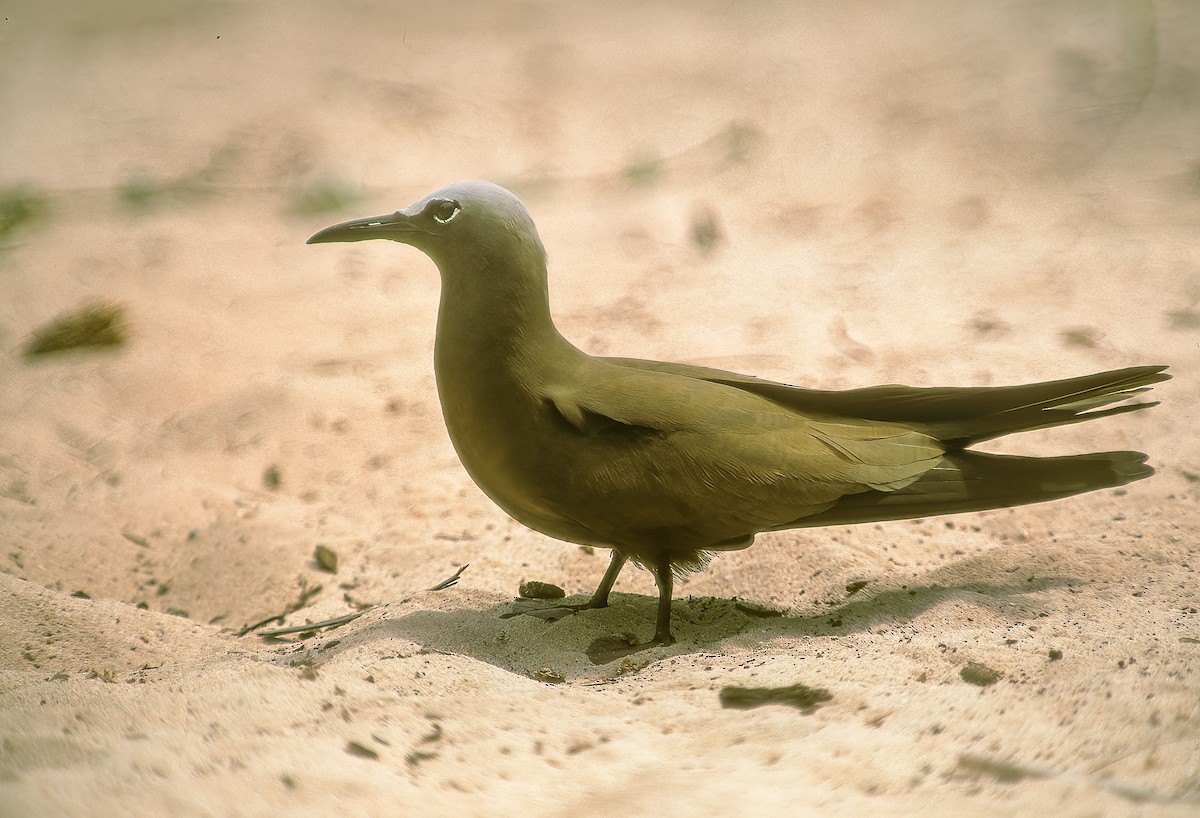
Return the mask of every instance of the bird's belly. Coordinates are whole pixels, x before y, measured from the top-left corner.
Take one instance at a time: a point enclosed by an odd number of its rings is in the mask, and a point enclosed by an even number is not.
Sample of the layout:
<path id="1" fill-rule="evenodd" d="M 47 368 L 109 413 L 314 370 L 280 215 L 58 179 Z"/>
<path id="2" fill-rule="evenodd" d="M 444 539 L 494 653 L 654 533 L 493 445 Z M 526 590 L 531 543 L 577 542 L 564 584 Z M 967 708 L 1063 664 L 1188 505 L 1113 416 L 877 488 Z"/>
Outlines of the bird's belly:
<path id="1" fill-rule="evenodd" d="M 664 435 L 655 430 L 620 427 L 590 434 L 580 431 L 546 402 L 520 396 L 518 390 L 472 390 L 470 395 L 442 394 L 443 411 L 450 437 L 466 470 L 485 494 L 517 521 L 548 536 L 575 543 L 619 548 L 634 553 L 692 553 L 696 550 L 745 547 L 755 533 L 828 507 L 833 497 L 813 497 L 804 487 L 786 480 L 770 482 L 722 469 L 712 441 L 706 435 Z"/>
<path id="2" fill-rule="evenodd" d="M 635 554 L 668 553 L 692 554 L 698 549 L 729 549 L 746 547 L 757 529 L 736 518 L 733 505 L 717 496 L 701 496 L 681 473 L 676 479 L 668 466 L 652 479 L 642 479 L 649 471 L 647 460 L 666 466 L 650 446 L 638 463 L 631 462 L 628 440 L 615 451 L 602 439 L 585 437 L 551 420 L 525 428 L 495 429 L 484 442 L 475 438 L 469 425 L 447 424 L 463 465 L 484 493 L 518 522 L 550 537 L 579 544 L 619 548 Z"/>

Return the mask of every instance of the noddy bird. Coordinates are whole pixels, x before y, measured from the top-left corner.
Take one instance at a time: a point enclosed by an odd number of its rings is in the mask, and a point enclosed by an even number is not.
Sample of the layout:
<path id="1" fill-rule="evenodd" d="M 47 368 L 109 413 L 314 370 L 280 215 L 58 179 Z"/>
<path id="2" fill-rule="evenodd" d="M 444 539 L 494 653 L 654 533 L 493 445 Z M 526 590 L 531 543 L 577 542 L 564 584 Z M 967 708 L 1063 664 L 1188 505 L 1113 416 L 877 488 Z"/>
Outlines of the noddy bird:
<path id="1" fill-rule="evenodd" d="M 712 552 L 746 549 L 760 532 L 903 519 L 1018 506 L 1126 484 L 1152 475 L 1143 453 L 1123 451 L 1049 457 L 1004 456 L 973 451 L 967 447 L 1003 435 L 1116 415 L 1156 405 L 1125 400 L 1170 377 L 1163 366 L 1141 366 L 1021 386 L 924 388 L 890 385 L 841 391 L 810 389 L 687 364 L 588 355 L 567 341 L 553 324 L 548 297 L 546 254 L 528 210 L 513 193 L 491 182 L 471 181 L 452 184 L 393 214 L 338 223 L 314 234 L 307 243 L 387 239 L 412 246 L 430 256 L 442 275 L 434 355 L 437 389 L 450 438 L 467 472 L 487 496 L 517 521 L 554 539 L 611 549 L 611 560 L 594 594 L 576 609 L 605 607 L 621 568 L 629 561 L 653 571 L 659 594 L 654 644 L 670 644 L 673 578 L 704 567 Z"/>

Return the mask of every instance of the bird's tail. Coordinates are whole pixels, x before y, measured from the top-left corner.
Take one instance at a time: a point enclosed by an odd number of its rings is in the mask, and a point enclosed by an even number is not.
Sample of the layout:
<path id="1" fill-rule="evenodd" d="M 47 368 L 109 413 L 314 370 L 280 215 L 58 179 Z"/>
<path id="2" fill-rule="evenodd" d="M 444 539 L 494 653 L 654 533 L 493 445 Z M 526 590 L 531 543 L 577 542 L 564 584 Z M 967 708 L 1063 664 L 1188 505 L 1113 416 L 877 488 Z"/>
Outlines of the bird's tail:
<path id="1" fill-rule="evenodd" d="M 895 491 L 871 491 L 847 496 L 825 511 L 800 519 L 779 528 L 792 528 L 872 522 L 978 511 L 1048 501 L 1094 490 L 1119 486 L 1151 476 L 1155 470 L 1146 463 L 1147 455 L 1137 452 L 1107 452 L 1058 457 L 1029 457 L 998 455 L 971 451 L 954 451 L 946 455 L 942 462 L 909 486 Z"/>
<path id="2" fill-rule="evenodd" d="M 1014 386 L 982 387 L 916 387 L 889 385 L 838 391 L 807 389 L 713 370 L 654 363 L 652 367 L 732 386 L 760 395 L 803 414 L 816 414 L 891 422 L 912 427 L 954 448 L 965 448 L 979 442 L 1009 434 L 1075 423 L 1152 407 L 1154 402 L 1129 403 L 1125 402 L 1146 392 L 1151 385 L 1170 379 L 1163 366 L 1138 366 L 1067 379 Z"/>
<path id="3" fill-rule="evenodd" d="M 1126 403 L 1129 399 L 1149 391 L 1151 385 L 1171 378 L 1161 366 L 1143 366 L 1105 372 L 1070 379 L 1009 387 L 980 388 L 972 396 L 969 392 L 962 403 L 978 402 L 974 412 L 965 412 L 958 417 L 931 424 L 929 430 L 935 437 L 949 444 L 964 447 L 1007 434 L 1060 426 L 1139 410 L 1155 406 L 1157 402 Z"/>

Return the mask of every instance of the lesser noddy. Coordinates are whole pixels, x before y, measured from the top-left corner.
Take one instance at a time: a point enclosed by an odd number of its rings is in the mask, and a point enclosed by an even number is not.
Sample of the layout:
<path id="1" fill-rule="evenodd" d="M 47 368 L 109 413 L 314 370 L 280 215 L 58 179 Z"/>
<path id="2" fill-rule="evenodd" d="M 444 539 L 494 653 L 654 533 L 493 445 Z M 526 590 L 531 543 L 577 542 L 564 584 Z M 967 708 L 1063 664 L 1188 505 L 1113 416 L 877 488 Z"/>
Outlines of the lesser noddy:
<path id="1" fill-rule="evenodd" d="M 434 357 L 438 393 L 450 438 L 466 470 L 487 496 L 522 524 L 553 538 L 612 550 L 611 562 L 592 597 L 578 608 L 603 608 L 621 568 L 629 559 L 653 572 L 660 595 L 653 643 L 670 644 L 673 577 L 704 567 L 711 552 L 746 549 L 759 532 L 923 517 L 1035 503 L 1129 483 L 1152 475 L 1143 453 L 1124 451 L 1050 457 L 1005 456 L 971 451 L 968 446 L 1011 433 L 1062 425 L 1143 409 L 1156 403 L 1124 401 L 1169 377 L 1162 366 L 1142 366 L 1022 386 L 923 388 L 889 385 L 843 391 L 809 389 L 695 365 L 587 355 L 564 338 L 552 322 L 548 298 L 546 254 L 532 219 L 518 197 L 492 182 L 470 181 L 450 185 L 393 214 L 338 223 L 314 234 L 307 243 L 387 239 L 413 246 L 432 258 L 442 278 Z"/>

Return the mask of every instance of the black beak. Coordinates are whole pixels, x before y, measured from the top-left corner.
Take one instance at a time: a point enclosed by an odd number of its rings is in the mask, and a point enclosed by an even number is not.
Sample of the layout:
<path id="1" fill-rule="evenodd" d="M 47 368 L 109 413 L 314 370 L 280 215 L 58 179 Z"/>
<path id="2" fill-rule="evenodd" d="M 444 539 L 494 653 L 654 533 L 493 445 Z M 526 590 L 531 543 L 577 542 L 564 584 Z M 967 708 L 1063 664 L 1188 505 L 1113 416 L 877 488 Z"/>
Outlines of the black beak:
<path id="1" fill-rule="evenodd" d="M 373 239 L 388 239 L 409 244 L 409 238 L 414 234 L 422 232 L 413 222 L 411 217 L 401 212 L 397 212 L 383 216 L 363 218 L 344 222 L 322 229 L 309 238 L 305 244 L 333 242 L 349 242 Z"/>

